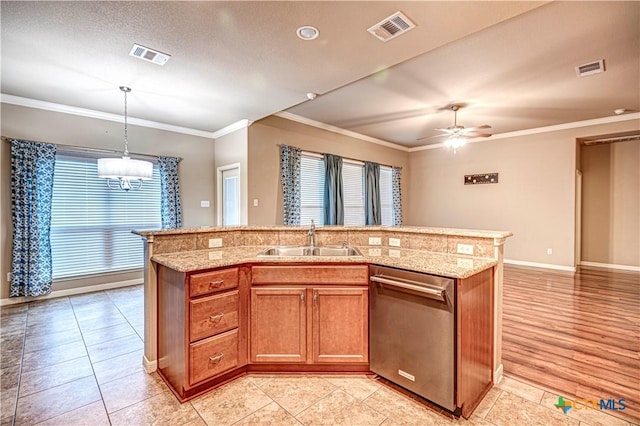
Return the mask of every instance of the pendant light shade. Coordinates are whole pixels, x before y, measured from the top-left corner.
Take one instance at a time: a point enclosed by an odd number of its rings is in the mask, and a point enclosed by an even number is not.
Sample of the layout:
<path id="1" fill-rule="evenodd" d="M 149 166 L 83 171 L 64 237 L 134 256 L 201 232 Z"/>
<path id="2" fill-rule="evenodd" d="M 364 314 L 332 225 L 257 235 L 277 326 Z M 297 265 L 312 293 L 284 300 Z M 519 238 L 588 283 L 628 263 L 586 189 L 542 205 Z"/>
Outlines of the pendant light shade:
<path id="1" fill-rule="evenodd" d="M 127 133 L 128 129 L 127 112 L 127 93 L 131 92 L 130 88 L 124 86 L 120 86 L 120 90 L 124 93 L 124 150 L 122 158 L 101 158 L 97 160 L 98 172 L 98 176 L 107 179 L 107 185 L 111 188 L 119 188 L 123 190 L 128 191 L 132 189 L 136 190 L 142 188 L 142 180 L 151 180 L 153 172 L 153 164 L 147 161 L 131 159 L 128 150 L 128 137 Z M 118 181 L 117 187 L 112 183 L 116 180 Z"/>

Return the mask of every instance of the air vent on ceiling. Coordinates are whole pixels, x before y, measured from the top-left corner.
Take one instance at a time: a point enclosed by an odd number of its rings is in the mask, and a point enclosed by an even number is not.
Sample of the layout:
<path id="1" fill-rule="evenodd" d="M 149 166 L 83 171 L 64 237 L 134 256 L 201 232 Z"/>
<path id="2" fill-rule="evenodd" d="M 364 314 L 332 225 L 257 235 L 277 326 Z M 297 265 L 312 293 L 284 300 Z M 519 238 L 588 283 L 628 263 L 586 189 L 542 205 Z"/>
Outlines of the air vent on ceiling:
<path id="1" fill-rule="evenodd" d="M 163 65 L 170 59 L 171 55 L 163 53 L 158 51 L 138 44 L 134 44 L 129 54 L 131 56 L 160 65 Z"/>
<path id="2" fill-rule="evenodd" d="M 386 42 L 416 27 L 416 25 L 407 17 L 401 12 L 397 12 L 378 23 L 367 30 L 369 32 L 381 41 Z"/>
<path id="3" fill-rule="evenodd" d="M 576 72 L 579 77 L 583 77 L 595 74 L 605 72 L 604 59 L 603 59 L 589 63 L 581 65 L 575 67 Z"/>

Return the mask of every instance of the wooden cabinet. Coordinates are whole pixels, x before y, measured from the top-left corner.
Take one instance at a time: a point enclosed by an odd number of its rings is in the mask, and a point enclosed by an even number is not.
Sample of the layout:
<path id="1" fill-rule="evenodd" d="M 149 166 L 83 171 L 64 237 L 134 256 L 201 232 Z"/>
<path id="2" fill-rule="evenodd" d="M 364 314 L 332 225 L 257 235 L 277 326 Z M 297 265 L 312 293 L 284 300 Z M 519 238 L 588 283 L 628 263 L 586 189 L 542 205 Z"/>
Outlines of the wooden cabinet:
<path id="1" fill-rule="evenodd" d="M 313 288 L 312 304 L 313 308 L 312 343 L 314 363 L 351 362 L 368 362 L 368 288 Z"/>
<path id="2" fill-rule="evenodd" d="M 306 348 L 307 332 L 306 288 L 292 287 L 290 288 L 252 288 L 251 293 L 251 319 L 250 323 L 251 337 L 250 349 L 252 362 L 281 362 L 302 363 L 306 362 L 307 356 Z"/>
<path id="3" fill-rule="evenodd" d="M 459 279 L 457 283 L 456 333 L 457 353 L 456 361 L 457 365 L 456 396 L 457 405 L 462 407 L 462 415 L 467 419 L 492 386 L 493 356 L 493 269 L 488 269 L 465 279 Z"/>
<path id="4" fill-rule="evenodd" d="M 255 363 L 305 363 L 309 364 L 336 363 L 368 363 L 368 267 L 364 265 L 343 266 L 253 266 L 252 273 L 250 342 L 250 362 Z"/>
<path id="5" fill-rule="evenodd" d="M 247 364 L 248 307 L 248 268 L 235 267 L 199 273 L 182 273 L 159 265 L 158 277 L 158 371 L 180 399 L 185 400 L 210 387 L 211 380 L 232 372 Z"/>

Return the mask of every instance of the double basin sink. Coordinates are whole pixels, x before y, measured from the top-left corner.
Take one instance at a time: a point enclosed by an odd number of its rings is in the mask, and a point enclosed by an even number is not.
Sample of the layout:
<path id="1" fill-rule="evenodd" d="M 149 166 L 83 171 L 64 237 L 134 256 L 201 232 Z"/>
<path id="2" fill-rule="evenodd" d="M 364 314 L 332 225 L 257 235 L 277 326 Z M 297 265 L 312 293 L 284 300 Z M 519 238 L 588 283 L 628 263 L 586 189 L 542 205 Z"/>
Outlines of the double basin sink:
<path id="1" fill-rule="evenodd" d="M 338 256 L 342 257 L 355 256 L 362 256 L 362 253 L 356 247 L 326 246 L 273 246 L 262 250 L 258 255 L 258 257 L 300 257 L 323 256 Z"/>

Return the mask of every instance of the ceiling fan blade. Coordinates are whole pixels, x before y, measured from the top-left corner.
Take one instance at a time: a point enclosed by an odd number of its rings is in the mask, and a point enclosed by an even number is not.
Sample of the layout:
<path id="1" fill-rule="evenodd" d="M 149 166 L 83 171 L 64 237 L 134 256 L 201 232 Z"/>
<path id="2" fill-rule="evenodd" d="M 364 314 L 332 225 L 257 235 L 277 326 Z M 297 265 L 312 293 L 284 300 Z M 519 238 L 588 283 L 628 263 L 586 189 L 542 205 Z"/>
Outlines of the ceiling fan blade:
<path id="1" fill-rule="evenodd" d="M 418 141 L 425 140 L 434 138 L 439 137 L 443 137 L 447 135 L 432 135 L 430 136 L 426 136 L 418 138 L 415 140 Z"/>
<path id="2" fill-rule="evenodd" d="M 461 128 L 460 133 L 465 133 L 477 131 L 478 130 L 489 129 L 492 127 L 489 125 L 481 125 L 479 126 L 471 127 L 462 129 Z"/>
<path id="3" fill-rule="evenodd" d="M 464 134 L 464 137 L 470 138 L 481 137 L 488 137 L 492 136 L 491 134 L 479 132 L 469 132 Z"/>

